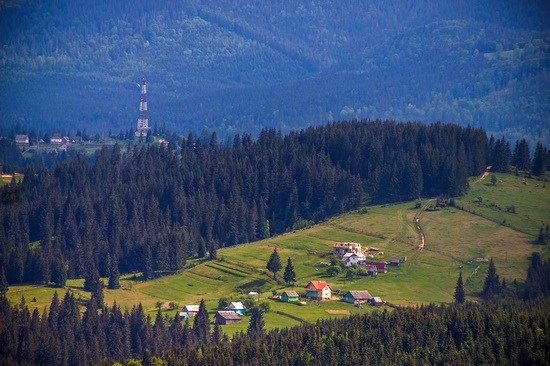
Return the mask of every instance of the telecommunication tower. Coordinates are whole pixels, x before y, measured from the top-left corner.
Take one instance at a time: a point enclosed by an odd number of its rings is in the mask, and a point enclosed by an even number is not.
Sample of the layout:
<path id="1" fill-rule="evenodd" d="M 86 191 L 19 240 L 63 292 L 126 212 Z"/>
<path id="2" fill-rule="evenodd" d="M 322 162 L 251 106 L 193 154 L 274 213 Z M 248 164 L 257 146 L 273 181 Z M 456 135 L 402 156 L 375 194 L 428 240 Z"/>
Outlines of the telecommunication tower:
<path id="1" fill-rule="evenodd" d="M 137 128 L 135 134 L 137 137 L 142 136 L 146 136 L 150 130 L 148 122 L 147 102 L 146 87 L 146 82 L 143 78 L 141 85 L 141 94 L 140 99 L 139 114 L 137 124 Z"/>

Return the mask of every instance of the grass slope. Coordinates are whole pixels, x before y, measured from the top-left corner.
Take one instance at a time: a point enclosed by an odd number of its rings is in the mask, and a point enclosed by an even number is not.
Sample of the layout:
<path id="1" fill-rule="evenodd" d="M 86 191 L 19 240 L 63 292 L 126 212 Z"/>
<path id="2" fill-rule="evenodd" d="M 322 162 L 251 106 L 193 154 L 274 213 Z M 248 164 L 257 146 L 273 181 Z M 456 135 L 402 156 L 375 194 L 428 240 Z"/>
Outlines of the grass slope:
<path id="1" fill-rule="evenodd" d="M 543 188 L 543 183 L 531 180 L 524 185 L 521 177 L 497 174 L 498 182 L 494 187 L 486 180 L 472 180 L 470 193 L 455 200 L 466 209 L 447 208 L 437 211 L 424 211 L 421 216 L 421 225 L 426 236 L 425 248 L 420 253 L 417 249 L 419 238 L 413 224 L 413 218 L 418 212 L 413 202 L 382 206 L 368 207 L 368 213 L 352 212 L 307 229 L 240 246 L 219 250 L 217 260 L 199 264 L 178 274 L 140 283 L 132 274 L 121 278 L 122 290 L 105 290 L 106 305 L 115 301 L 122 307 L 130 308 L 140 302 L 150 313 L 156 312 L 156 302 L 177 302 L 180 308 L 186 304 L 196 304 L 203 298 L 213 317 L 219 298 L 244 299 L 248 291 L 262 291 L 262 301 L 274 290 L 280 293 L 289 287 L 280 280 L 288 257 L 292 259 L 297 277 L 294 288 L 299 291 L 312 279 L 328 280 L 334 290 L 367 290 L 374 296 L 380 296 L 386 301 L 401 305 L 451 302 L 459 272 L 463 272 L 467 297 L 474 300 L 481 290 L 488 266 L 486 262 L 472 261 L 476 257 L 494 258 L 498 274 L 509 282 L 525 280 L 530 254 L 534 251 L 541 251 L 546 259 L 550 253 L 542 246 L 532 244 L 542 222 L 550 222 L 550 188 Z M 374 259 L 388 261 L 394 256 L 407 256 L 407 262 L 399 267 L 390 267 L 389 272 L 375 277 L 359 277 L 349 281 L 343 274 L 330 278 L 326 272 L 333 243 L 341 241 L 359 242 L 365 247 L 374 246 L 384 253 Z M 269 301 L 272 309 L 265 317 L 267 329 L 297 325 L 303 321 L 312 322 L 324 318 L 346 316 L 337 314 L 329 314 L 326 310 L 347 310 L 351 313 L 380 311 L 368 306 L 362 309 L 339 302 L 311 303 L 305 306 Z M 56 288 L 29 286 L 11 286 L 8 296 L 13 303 L 18 303 L 23 295 L 31 307 L 46 308 Z M 275 246 L 278 250 L 283 267 L 275 281 L 265 267 Z M 78 298 L 87 299 L 90 293 L 81 291 L 83 280 L 69 280 L 66 287 L 76 292 Z M 242 322 L 223 327 L 228 334 L 246 330 L 250 316 L 244 316 Z M 497 208 L 515 205 L 515 213 Z M 172 317 L 177 310 L 163 310 Z M 28 302 L 36 297 L 36 302 Z"/>

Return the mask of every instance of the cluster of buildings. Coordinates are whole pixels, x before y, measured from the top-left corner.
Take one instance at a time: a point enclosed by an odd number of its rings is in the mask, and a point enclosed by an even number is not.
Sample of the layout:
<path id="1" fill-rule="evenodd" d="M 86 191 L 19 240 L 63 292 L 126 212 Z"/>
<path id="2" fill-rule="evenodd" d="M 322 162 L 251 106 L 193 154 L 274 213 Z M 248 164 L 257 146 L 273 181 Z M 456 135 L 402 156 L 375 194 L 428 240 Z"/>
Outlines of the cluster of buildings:
<path id="1" fill-rule="evenodd" d="M 406 257 L 392 257 L 390 262 L 384 262 L 369 260 L 374 258 L 374 255 L 370 252 L 375 252 L 379 255 L 383 255 L 384 253 L 373 247 L 368 248 L 365 250 L 366 254 L 364 254 L 360 243 L 346 242 L 343 243 L 335 243 L 333 246 L 333 255 L 340 257 L 347 267 L 355 265 L 359 266 L 365 269 L 369 275 L 376 275 L 379 273 L 386 273 L 388 264 L 389 265 L 399 266 L 406 261 Z"/>
<path id="2" fill-rule="evenodd" d="M 50 154 L 55 153 L 61 151 L 67 151 L 70 145 L 76 143 L 81 139 L 78 137 L 73 138 L 65 136 L 55 135 L 51 137 L 49 143 L 52 148 L 45 151 Z M 25 150 L 30 153 L 36 153 L 38 150 L 40 144 L 45 144 L 44 140 L 39 140 L 37 145 L 30 146 L 30 139 L 28 135 L 16 135 L 15 140 L 16 144 L 19 149 Z"/>
<path id="3" fill-rule="evenodd" d="M 240 315 L 245 314 L 246 310 L 242 302 L 232 302 L 222 311 L 217 311 L 214 317 L 214 322 L 218 324 L 223 325 L 235 323 L 241 321 Z M 187 320 L 191 317 L 196 316 L 199 311 L 199 305 L 185 305 L 179 315 L 180 320 Z"/>
<path id="4" fill-rule="evenodd" d="M 332 287 L 325 281 L 313 280 L 308 283 L 305 288 L 305 298 L 315 300 L 332 300 Z M 380 297 L 372 297 L 368 291 L 348 291 L 343 296 L 343 302 L 352 303 L 356 305 L 367 303 L 379 307 L 383 305 L 383 302 Z M 287 290 L 281 295 L 280 300 L 284 302 L 297 302 L 300 300 L 300 296 L 296 291 L 290 290 L 292 291 Z"/>

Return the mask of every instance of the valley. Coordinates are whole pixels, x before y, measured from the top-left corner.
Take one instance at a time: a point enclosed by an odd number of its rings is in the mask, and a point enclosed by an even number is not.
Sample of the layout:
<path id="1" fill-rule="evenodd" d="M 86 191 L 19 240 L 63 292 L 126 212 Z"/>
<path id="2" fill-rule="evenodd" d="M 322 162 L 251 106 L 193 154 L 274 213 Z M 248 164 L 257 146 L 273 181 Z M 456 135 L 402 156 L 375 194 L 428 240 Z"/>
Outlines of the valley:
<path id="1" fill-rule="evenodd" d="M 538 230 L 550 217 L 550 188 L 546 188 L 544 181 L 506 174 L 496 173 L 498 179 L 495 187 L 487 180 L 469 179 L 470 188 L 465 195 L 455 198 L 455 207 L 430 210 L 434 202 L 422 213 L 421 222 L 426 239 L 424 250 L 418 251 L 419 235 L 414 226 L 414 219 L 419 210 L 418 203 L 424 206 L 428 199 L 389 205 L 376 205 L 331 218 L 315 226 L 287 233 L 256 242 L 218 250 L 218 259 L 211 261 L 191 259 L 180 273 L 143 282 L 140 273 L 120 276 L 121 288 L 116 290 L 105 289 L 105 304 L 109 306 L 114 302 L 127 310 L 140 303 L 153 318 L 160 302 L 163 315 L 174 316 L 184 305 L 197 303 L 203 298 L 212 318 L 221 297 L 233 301 L 245 301 L 249 291 L 261 291 L 261 301 L 269 303 L 271 309 L 265 316 L 265 328 L 269 329 L 298 325 L 301 321 L 314 322 L 320 319 L 347 316 L 339 314 L 331 314 L 326 310 L 343 310 L 351 314 L 381 311 L 373 306 L 366 306 L 361 309 L 340 301 L 314 302 L 301 306 L 266 299 L 275 291 L 279 295 L 288 288 L 301 292 L 308 281 L 316 279 L 327 281 L 334 291 L 365 290 L 389 303 L 401 306 L 412 306 L 431 303 L 447 304 L 453 301 L 454 289 L 459 273 L 463 275 L 467 300 L 478 301 L 489 264 L 485 261 L 476 262 L 475 258 L 493 258 L 500 278 L 505 278 L 510 290 L 515 290 L 515 281 L 521 284 L 526 278 L 530 255 L 535 251 L 542 253 L 543 258 L 550 258 L 550 253 L 545 246 L 534 244 Z M 374 259 L 388 261 L 395 256 L 406 256 L 408 261 L 397 267 L 389 266 L 388 272 L 374 277 L 356 276 L 352 279 L 346 278 L 345 271 L 333 277 L 326 274 L 332 246 L 335 242 L 359 242 L 364 247 L 374 246 L 385 254 Z M 82 290 L 83 280 L 68 280 L 65 290 L 33 285 L 11 285 L 7 296 L 14 305 L 24 296 L 29 307 L 41 310 L 48 306 L 54 292 L 73 291 L 77 299 L 86 300 L 91 293 Z M 275 282 L 265 267 L 273 248 L 277 248 L 283 264 L 290 257 L 295 269 L 297 280 L 294 287 L 284 284 L 281 272 Z M 229 334 L 246 330 L 250 316 L 246 315 L 242 322 L 225 326 L 223 331 Z M 498 208 L 515 205 L 515 213 Z M 177 304 L 177 308 L 169 309 L 170 302 Z"/>

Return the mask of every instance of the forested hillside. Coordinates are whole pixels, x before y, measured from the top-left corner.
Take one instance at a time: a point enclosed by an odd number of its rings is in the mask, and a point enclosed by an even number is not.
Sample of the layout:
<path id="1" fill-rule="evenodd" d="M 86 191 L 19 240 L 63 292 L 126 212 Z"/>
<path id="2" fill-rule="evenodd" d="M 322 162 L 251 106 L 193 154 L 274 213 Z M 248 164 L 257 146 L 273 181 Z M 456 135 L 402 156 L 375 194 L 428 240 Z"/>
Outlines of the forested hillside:
<path id="1" fill-rule="evenodd" d="M 332 120 L 359 118 L 455 122 L 464 125 L 483 126 L 487 131 L 506 132 L 509 138 L 526 137 L 532 145 L 538 138 L 548 144 L 550 102 L 547 84 L 550 55 L 549 8 L 545 1 L 443 1 L 436 5 L 429 1 L 344 1 L 229 2 L 169 1 L 155 4 L 142 0 L 130 2 L 95 1 L 82 6 L 71 1 L 7 0 L 0 3 L 0 116 L 3 125 L 18 122 L 37 129 L 74 131 L 86 127 L 91 133 L 126 130 L 135 124 L 139 94 L 135 83 L 146 77 L 149 84 L 149 105 L 151 124 L 166 124 L 170 129 L 181 132 L 215 129 L 221 138 L 244 132 L 256 135 L 266 126 L 287 131 Z"/>
<path id="2" fill-rule="evenodd" d="M 153 365 L 153 357 L 163 359 L 171 365 L 279 365 L 438 364 L 461 365 L 467 364 L 532 365 L 548 365 L 550 354 L 550 321 L 548 298 L 527 302 L 507 300 L 507 304 L 490 304 L 468 303 L 460 305 L 431 305 L 418 308 L 403 308 L 396 311 L 353 316 L 345 319 L 321 321 L 288 329 L 279 329 L 264 333 L 261 324 L 256 328 L 250 327 L 247 334 L 239 334 L 229 341 L 219 325 L 210 326 L 208 314 L 202 321 L 198 318 L 184 324 L 178 319 L 163 318 L 159 310 L 154 321 L 145 314 L 141 305 L 125 311 L 115 304 L 99 312 L 93 301 L 87 301 L 85 313 L 81 316 L 74 295 L 67 292 L 62 301 L 55 295 L 48 313 L 41 314 L 36 308 L 31 315 L 24 303 L 11 307 L 5 297 L 0 296 L 0 359 L 5 365 L 108 364 L 137 357 L 146 365 Z"/>
<path id="3" fill-rule="evenodd" d="M 81 155 L 59 164 L 52 170 L 29 168 L 22 184 L 6 187 L 0 211 L 1 267 L 5 269 L 9 283 L 34 282 L 61 284 L 64 278 L 83 278 L 97 268 L 103 276 L 142 270 L 147 280 L 156 272 L 180 270 L 190 256 L 215 256 L 216 248 L 252 241 L 289 230 L 304 222 L 318 222 L 330 216 L 348 211 L 369 202 L 391 202 L 414 199 L 423 194 L 455 196 L 467 189 L 467 176 L 480 174 L 488 163 L 505 170 L 511 153 L 505 140 L 488 140 L 483 129 L 464 128 L 455 125 L 357 121 L 336 123 L 284 135 L 272 129 L 262 131 L 257 141 L 247 134 L 235 137 L 231 147 L 219 147 L 215 133 L 205 142 L 188 135 L 179 154 L 155 145 L 138 146 L 127 151 L 103 147 L 94 165 Z"/>

